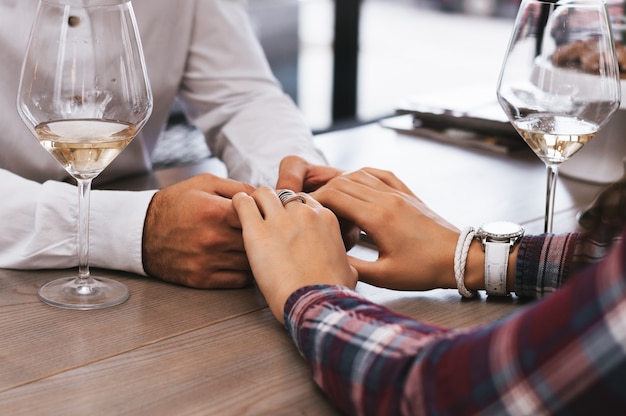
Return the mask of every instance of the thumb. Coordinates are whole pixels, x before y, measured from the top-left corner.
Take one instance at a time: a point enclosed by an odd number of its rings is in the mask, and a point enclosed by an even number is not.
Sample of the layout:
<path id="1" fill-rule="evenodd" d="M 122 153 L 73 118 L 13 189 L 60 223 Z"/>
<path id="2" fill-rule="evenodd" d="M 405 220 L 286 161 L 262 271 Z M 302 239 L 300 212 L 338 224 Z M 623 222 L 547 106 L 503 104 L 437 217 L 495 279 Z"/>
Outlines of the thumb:
<path id="1" fill-rule="evenodd" d="M 296 192 L 301 192 L 303 189 L 303 184 L 309 168 L 309 163 L 300 157 L 292 156 L 287 156 L 280 162 L 278 181 L 277 179 L 276 189 L 290 189 Z"/>

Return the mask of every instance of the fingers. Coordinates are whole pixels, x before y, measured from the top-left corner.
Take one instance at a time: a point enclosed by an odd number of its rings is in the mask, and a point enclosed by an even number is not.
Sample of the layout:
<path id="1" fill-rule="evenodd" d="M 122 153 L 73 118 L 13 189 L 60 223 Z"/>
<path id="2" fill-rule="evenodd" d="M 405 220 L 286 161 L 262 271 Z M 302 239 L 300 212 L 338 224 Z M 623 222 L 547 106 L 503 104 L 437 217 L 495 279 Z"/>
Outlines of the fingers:
<path id="1" fill-rule="evenodd" d="M 356 197 L 361 195 L 363 200 L 371 200 L 378 197 L 376 193 L 370 192 L 364 195 L 360 194 L 367 188 L 380 192 L 400 194 L 407 194 L 415 197 L 412 191 L 400 180 L 395 176 L 392 172 L 373 168 L 364 168 L 357 171 L 346 173 L 334 179 L 330 185 L 334 187 L 341 187 L 342 191 L 347 192 Z M 366 187 L 352 189 L 351 184 Z"/>
<path id="2" fill-rule="evenodd" d="M 254 227 L 254 223 L 262 220 L 262 215 L 254 199 L 243 191 L 234 195 L 232 199 L 232 204 L 235 211 L 243 228 Z"/>
<path id="3" fill-rule="evenodd" d="M 276 213 L 282 213 L 285 207 L 279 198 L 276 191 L 268 187 L 260 187 L 257 191 L 252 194 L 252 197 L 256 202 L 259 207 L 265 218 L 273 216 Z"/>
<path id="4" fill-rule="evenodd" d="M 276 192 L 282 204 L 286 209 L 290 209 L 290 207 L 302 205 L 308 206 L 312 208 L 320 208 L 322 207 L 320 203 L 308 195 L 304 193 L 296 193 L 290 190 L 282 190 Z"/>
<path id="5" fill-rule="evenodd" d="M 308 194 L 304 193 L 300 193 L 301 196 L 304 197 L 307 206 L 309 206 L 313 208 L 323 208 L 323 205 L 318 201 L 314 198 Z"/>
<path id="6" fill-rule="evenodd" d="M 233 202 L 236 206 L 237 212 L 243 212 L 245 216 L 248 213 L 240 210 L 251 208 L 239 206 L 254 203 L 260 218 L 274 215 L 294 206 L 303 205 L 313 208 L 319 208 L 323 206 L 308 194 L 302 193 L 296 194 L 299 198 L 288 202 L 283 204 L 279 198 L 276 191 L 268 187 L 260 187 L 250 196 L 241 193 L 237 194 L 233 197 Z M 305 203 L 303 204 L 300 198 L 304 198 Z"/>
<path id="7" fill-rule="evenodd" d="M 254 280 L 251 271 L 225 270 L 220 270 L 213 273 L 210 279 L 205 279 L 195 286 L 196 288 L 205 289 L 233 289 L 244 288 L 251 285 Z"/>
<path id="8" fill-rule="evenodd" d="M 251 194 L 255 188 L 251 185 L 230 179 L 218 177 L 211 174 L 200 174 L 195 177 L 199 182 L 199 189 L 209 193 L 217 195 L 226 198 L 232 198 L 236 193 L 241 192 Z"/>
<path id="9" fill-rule="evenodd" d="M 279 177 L 276 186 L 277 189 L 291 189 L 297 192 L 309 192 L 317 189 L 321 186 L 325 184 L 331 179 L 342 174 L 341 170 L 329 166 L 317 165 L 313 165 L 301 158 L 296 156 L 287 156 L 281 161 L 279 169 Z"/>
<path id="10" fill-rule="evenodd" d="M 163 189 L 177 189 L 179 192 L 193 190 L 201 191 L 209 194 L 219 196 L 230 199 L 235 194 L 238 192 L 244 192 L 249 194 L 253 192 L 255 188 L 251 185 L 230 179 L 221 177 L 207 173 L 202 173 Z"/>
<path id="11" fill-rule="evenodd" d="M 408 187 L 391 172 L 373 168 L 366 168 L 353 172 L 347 173 L 333 179 L 329 183 L 313 193 L 313 197 L 332 210 L 340 217 L 350 220 L 366 231 L 377 223 L 379 228 L 382 222 L 386 221 L 387 216 L 408 204 L 421 204 L 420 200 L 412 193 Z"/>
<path id="12" fill-rule="evenodd" d="M 365 260 L 352 256 L 348 256 L 348 260 L 351 267 L 358 271 L 358 279 L 366 283 L 378 285 L 374 283 L 376 281 L 376 277 L 381 274 L 381 266 L 379 260 L 373 261 Z"/>
<path id="13" fill-rule="evenodd" d="M 184 274 L 180 273 L 163 280 L 172 283 L 198 289 L 234 289 L 243 288 L 251 285 L 253 281 L 252 273 L 248 270 L 219 269 L 209 272 L 195 274 L 189 273 Z"/>
<path id="14" fill-rule="evenodd" d="M 371 187 L 342 178 L 336 178 L 329 186 L 321 188 L 311 195 L 323 205 L 331 209 L 338 217 L 346 219 L 358 225 L 367 231 L 366 225 L 370 223 L 376 211 L 380 210 L 380 205 L 382 202 L 381 192 L 377 191 Z"/>
<path id="15" fill-rule="evenodd" d="M 403 182 L 394 174 L 390 171 L 383 170 L 374 168 L 367 167 L 362 169 L 362 171 L 367 173 L 381 182 L 385 184 L 392 189 L 411 194 L 413 193 L 404 182 Z"/>

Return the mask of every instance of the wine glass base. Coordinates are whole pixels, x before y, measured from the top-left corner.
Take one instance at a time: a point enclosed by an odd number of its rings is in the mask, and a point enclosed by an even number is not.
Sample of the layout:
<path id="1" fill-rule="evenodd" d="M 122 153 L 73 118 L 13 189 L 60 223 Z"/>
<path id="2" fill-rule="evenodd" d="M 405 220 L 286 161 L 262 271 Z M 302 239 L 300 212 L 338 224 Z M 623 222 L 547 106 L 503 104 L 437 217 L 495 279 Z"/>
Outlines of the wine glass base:
<path id="1" fill-rule="evenodd" d="M 41 301 L 49 305 L 61 308 L 79 310 L 89 310 L 106 308 L 120 304 L 124 302 L 129 298 L 130 292 L 127 286 L 115 280 L 99 277 L 95 278 L 91 277 L 85 282 L 75 277 L 70 277 L 66 278 L 61 278 L 47 283 L 39 289 L 38 296 Z"/>

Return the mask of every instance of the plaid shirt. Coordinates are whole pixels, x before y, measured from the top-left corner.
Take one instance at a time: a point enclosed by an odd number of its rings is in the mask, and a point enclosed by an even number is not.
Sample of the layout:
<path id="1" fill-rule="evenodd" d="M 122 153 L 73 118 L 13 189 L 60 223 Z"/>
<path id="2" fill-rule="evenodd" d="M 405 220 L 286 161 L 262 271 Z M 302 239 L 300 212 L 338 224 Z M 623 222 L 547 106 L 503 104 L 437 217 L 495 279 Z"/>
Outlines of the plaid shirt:
<path id="1" fill-rule="evenodd" d="M 450 415 L 474 414 L 516 415 L 569 414 L 591 415 L 626 414 L 626 247 L 624 234 L 614 240 L 612 249 L 598 242 L 583 241 L 578 234 L 524 237 L 520 245 L 516 267 L 516 293 L 520 296 L 543 297 L 511 315 L 489 325 L 466 329 L 447 329 L 420 322 L 373 303 L 348 288 L 333 286 L 309 286 L 293 293 L 285 307 L 285 325 L 301 353 L 310 365 L 314 381 L 340 410 L 348 414 L 395 415 L 401 414 Z M 569 281 L 555 293 L 545 298 L 565 281 Z"/>

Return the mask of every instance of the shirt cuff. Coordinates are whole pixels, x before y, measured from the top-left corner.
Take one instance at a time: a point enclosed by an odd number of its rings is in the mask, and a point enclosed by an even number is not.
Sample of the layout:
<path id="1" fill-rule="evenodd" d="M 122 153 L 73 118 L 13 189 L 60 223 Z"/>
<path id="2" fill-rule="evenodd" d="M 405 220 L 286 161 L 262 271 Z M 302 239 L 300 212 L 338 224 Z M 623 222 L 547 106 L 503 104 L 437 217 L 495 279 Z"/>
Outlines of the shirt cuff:
<path id="1" fill-rule="evenodd" d="M 335 285 L 309 285 L 301 288 L 293 292 L 288 298 L 284 307 L 284 317 L 285 327 L 295 340 L 301 322 L 305 314 L 311 305 L 322 302 L 327 299 L 334 299 L 338 297 L 348 297 L 363 298 L 357 292 L 347 287 Z"/>
<path id="2" fill-rule="evenodd" d="M 536 236 L 525 236 L 521 239 L 517 256 L 515 276 L 515 285 L 514 289 L 517 296 L 528 298 L 540 298 L 547 294 L 555 292 L 567 279 L 572 272 L 571 266 L 579 233 L 572 233 L 562 235 L 544 234 Z"/>
<path id="3" fill-rule="evenodd" d="M 90 265 L 96 267 L 119 270 L 145 275 L 142 259 L 142 238 L 145 219 L 148 207 L 157 190 L 145 191 L 113 191 L 95 190 L 91 192 L 90 227 Z"/>

